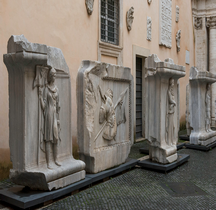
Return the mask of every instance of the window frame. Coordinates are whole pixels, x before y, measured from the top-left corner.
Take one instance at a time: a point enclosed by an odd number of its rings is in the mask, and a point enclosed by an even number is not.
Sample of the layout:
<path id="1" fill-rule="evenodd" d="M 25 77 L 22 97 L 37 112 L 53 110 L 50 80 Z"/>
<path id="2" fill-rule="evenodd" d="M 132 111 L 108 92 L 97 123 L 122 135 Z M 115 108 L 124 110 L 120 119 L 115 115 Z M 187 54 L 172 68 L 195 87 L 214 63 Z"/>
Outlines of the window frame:
<path id="1" fill-rule="evenodd" d="M 124 24 L 123 19 L 124 16 L 123 11 L 123 0 L 119 0 L 119 40 L 118 45 L 117 45 L 102 41 L 101 38 L 101 0 L 99 0 L 98 9 L 99 13 L 98 24 L 98 61 L 102 61 L 101 60 L 102 55 L 116 57 L 117 59 L 117 64 L 119 65 L 123 65 L 123 22 Z"/>
<path id="2" fill-rule="evenodd" d="M 118 46 L 119 44 L 119 17 L 120 1 L 118 0 L 113 0 L 114 2 L 114 9 L 114 10 L 110 11 L 114 13 L 113 18 L 110 18 L 109 15 L 108 10 L 109 12 L 108 4 L 108 0 L 101 0 L 100 7 L 100 19 L 101 23 L 100 28 L 101 32 L 104 30 L 105 30 L 105 39 L 102 38 L 102 32 L 100 37 L 101 41 L 108 43 L 113 44 Z M 102 15 L 102 1 L 105 1 L 105 8 L 104 6 L 105 13 L 106 14 Z M 102 19 L 104 20 L 105 24 L 105 28 L 106 29 L 102 29 Z M 112 27 L 114 29 L 112 33 L 112 31 L 109 31 L 109 27 Z M 109 33 L 115 34 L 114 35 L 113 37 L 109 37 Z M 109 26 L 109 22 L 113 23 L 114 27 L 110 26 Z M 109 38 L 113 38 L 115 40 L 113 41 L 109 40 Z M 117 9 L 119 11 L 114 11 Z M 116 2 L 114 1 L 118 1 L 119 2 Z"/>

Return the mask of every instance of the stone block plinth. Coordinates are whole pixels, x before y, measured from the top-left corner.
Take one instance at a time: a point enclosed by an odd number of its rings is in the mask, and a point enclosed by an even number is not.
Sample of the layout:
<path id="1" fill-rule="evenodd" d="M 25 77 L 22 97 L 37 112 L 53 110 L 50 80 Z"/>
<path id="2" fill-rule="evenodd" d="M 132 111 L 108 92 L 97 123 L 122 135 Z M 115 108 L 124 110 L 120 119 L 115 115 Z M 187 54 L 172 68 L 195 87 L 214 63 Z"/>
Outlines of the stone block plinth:
<path id="1" fill-rule="evenodd" d="M 133 125 L 133 110 L 134 104 L 133 100 L 134 96 L 133 88 L 133 78 L 129 68 L 103 63 L 91 61 L 83 61 L 79 70 L 77 80 L 77 114 L 78 138 L 80 159 L 86 163 L 86 171 L 90 173 L 96 173 L 121 164 L 125 162 L 129 154 L 131 146 L 134 140 Z"/>
<path id="2" fill-rule="evenodd" d="M 177 160 L 177 152 L 178 132 L 179 128 L 178 124 L 178 112 L 179 108 L 178 91 L 178 79 L 185 76 L 185 67 L 177 65 L 170 59 L 166 59 L 165 62 L 160 61 L 156 54 L 155 56 L 154 54 L 146 58 L 145 62 L 146 76 L 145 74 L 146 82 L 146 96 L 145 123 L 145 127 L 146 137 L 148 140 L 150 145 L 149 150 L 149 156 L 151 160 L 159 163 L 166 164 L 171 163 Z"/>
<path id="3" fill-rule="evenodd" d="M 22 35 L 20 36 L 13 36 L 9 39 L 7 52 L 4 56 L 4 62 L 7 68 L 9 76 L 9 138 L 11 158 L 14 167 L 10 171 L 10 177 L 15 184 L 26 186 L 38 190 L 51 190 L 61 188 L 85 178 L 85 163 L 79 160 L 75 160 L 72 155 L 71 110 L 71 87 L 69 69 L 67 65 L 62 52 L 60 49 L 39 44 L 31 43 Z"/>
<path id="4" fill-rule="evenodd" d="M 211 131 L 211 84 L 216 83 L 216 74 L 211 73 L 206 71 L 199 71 L 196 67 L 192 67 L 190 70 L 188 93 L 189 102 L 188 106 L 189 114 L 188 119 L 190 127 L 190 144 L 206 146 L 216 141 L 216 131 Z"/>

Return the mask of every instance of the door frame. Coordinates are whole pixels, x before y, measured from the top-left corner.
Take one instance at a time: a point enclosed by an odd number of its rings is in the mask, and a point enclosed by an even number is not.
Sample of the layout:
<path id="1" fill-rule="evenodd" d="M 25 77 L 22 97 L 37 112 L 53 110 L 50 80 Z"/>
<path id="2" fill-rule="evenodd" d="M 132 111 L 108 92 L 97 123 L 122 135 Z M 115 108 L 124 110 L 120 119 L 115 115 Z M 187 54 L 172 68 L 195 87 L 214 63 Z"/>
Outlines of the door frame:
<path id="1" fill-rule="evenodd" d="M 136 57 L 138 57 L 142 58 L 142 83 L 143 87 L 145 86 L 145 58 L 147 58 L 150 54 L 150 50 L 145 48 L 140 47 L 135 45 L 133 45 L 133 66 L 134 84 L 134 103 L 136 103 L 136 67 Z M 142 132 L 143 138 L 137 139 L 136 138 L 136 106 L 134 106 L 134 142 L 138 142 L 145 139 L 145 89 L 144 87 L 142 93 L 142 105 L 143 103 L 142 110 Z"/>

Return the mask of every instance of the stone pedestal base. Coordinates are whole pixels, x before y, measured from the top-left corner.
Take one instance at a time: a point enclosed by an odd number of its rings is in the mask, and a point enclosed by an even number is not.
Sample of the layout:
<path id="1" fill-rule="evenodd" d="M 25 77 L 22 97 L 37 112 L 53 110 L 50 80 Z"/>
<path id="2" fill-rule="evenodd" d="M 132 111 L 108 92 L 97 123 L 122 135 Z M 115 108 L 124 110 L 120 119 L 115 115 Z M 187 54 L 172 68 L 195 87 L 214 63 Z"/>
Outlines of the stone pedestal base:
<path id="1" fill-rule="evenodd" d="M 203 151 L 208 151 L 214 148 L 215 146 L 216 148 L 216 141 L 214 141 L 214 142 L 207 145 L 207 146 L 200 145 L 188 144 L 190 143 L 185 144 L 185 147 L 189 149 L 193 149 Z"/>
<path id="2" fill-rule="evenodd" d="M 209 132 L 203 132 L 195 133 L 197 132 L 192 132 L 190 136 L 190 144 L 199 145 L 201 145 L 206 146 L 216 141 L 216 131 L 213 131 Z"/>
<path id="3" fill-rule="evenodd" d="M 81 161 L 72 158 L 61 162 L 62 166 L 54 168 L 55 169 L 48 169 L 46 165 L 46 163 L 44 163 L 44 167 L 37 168 L 24 171 L 19 171 L 11 169 L 10 172 L 10 177 L 12 181 L 16 184 L 20 185 L 27 186 L 33 190 L 42 190 L 49 191 L 59 189 L 81 180 L 85 178 L 85 172 L 83 169 L 85 168 L 85 164 Z"/>
<path id="4" fill-rule="evenodd" d="M 97 173 L 102 171 L 119 165 L 125 163 L 126 159 L 127 159 L 130 152 L 131 144 L 130 142 L 125 142 L 127 143 L 117 144 L 115 145 L 94 150 L 93 157 L 86 155 L 80 153 L 79 155 L 80 159 L 86 163 L 86 167 L 85 170 L 89 173 Z"/>
<path id="5" fill-rule="evenodd" d="M 149 155 L 149 146 L 145 146 L 147 147 L 140 148 L 139 151 L 140 153 Z M 177 145 L 177 150 L 178 150 L 182 149 L 185 145 L 185 143 L 181 143 Z"/>
<path id="6" fill-rule="evenodd" d="M 171 163 L 177 160 L 177 147 L 175 146 L 166 146 L 163 148 L 155 147 L 151 146 L 149 149 L 149 156 L 152 161 L 157 162 L 162 164 L 166 164 Z"/>
<path id="7" fill-rule="evenodd" d="M 142 168 L 154 170 L 161 172 L 167 172 L 174 169 L 175 168 L 181 165 L 186 162 L 187 162 L 190 157 L 190 155 L 186 154 L 178 154 L 180 155 L 176 155 L 178 156 L 177 161 L 174 162 L 169 164 L 164 165 L 162 164 L 156 163 L 150 160 L 151 159 L 144 160 L 139 162 L 138 165 L 142 167 Z"/>

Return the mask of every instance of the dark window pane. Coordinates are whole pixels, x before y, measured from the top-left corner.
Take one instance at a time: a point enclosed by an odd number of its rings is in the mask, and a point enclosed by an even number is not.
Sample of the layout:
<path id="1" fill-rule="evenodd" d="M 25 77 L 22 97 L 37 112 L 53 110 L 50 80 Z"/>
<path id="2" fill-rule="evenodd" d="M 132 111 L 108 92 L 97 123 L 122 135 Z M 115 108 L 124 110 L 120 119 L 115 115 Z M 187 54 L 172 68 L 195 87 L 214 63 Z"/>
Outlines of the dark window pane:
<path id="1" fill-rule="evenodd" d="M 119 16 L 119 0 L 101 0 L 101 40 L 114 44 L 118 45 L 119 39 Z"/>

